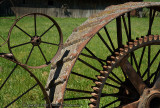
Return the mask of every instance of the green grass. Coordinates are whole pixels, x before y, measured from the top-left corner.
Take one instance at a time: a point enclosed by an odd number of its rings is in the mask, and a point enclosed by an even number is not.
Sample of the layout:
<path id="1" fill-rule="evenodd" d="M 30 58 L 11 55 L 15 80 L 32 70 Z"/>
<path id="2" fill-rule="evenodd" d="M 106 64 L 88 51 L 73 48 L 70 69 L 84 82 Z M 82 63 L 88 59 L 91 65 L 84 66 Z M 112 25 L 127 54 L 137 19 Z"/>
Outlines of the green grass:
<path id="1" fill-rule="evenodd" d="M 12 75 L 9 80 L 4 87 L 0 92 L 0 106 L 3 106 L 10 102 L 26 90 L 31 87 L 36 83 L 34 79 L 25 71 L 21 68 L 17 68 L 15 72 Z M 78 26 L 87 19 L 85 18 L 54 18 L 60 26 L 63 33 L 64 43 L 72 32 L 74 28 Z M 43 96 L 39 87 L 37 87 L 31 91 L 25 96 L 21 99 L 14 103 L 11 107 L 15 107 L 20 108 L 26 104 L 41 104 L 45 102 L 42 100 Z M 148 29 L 148 17 L 143 18 L 131 17 L 132 24 L 131 22 L 132 28 L 132 39 L 136 39 L 136 37 L 146 36 Z M 88 43 L 87 47 L 88 47 L 96 56 L 105 60 L 111 54 L 102 42 L 97 35 Z M 67 87 L 77 89 L 89 91 L 93 91 L 90 87 L 95 85 L 92 80 L 85 79 L 81 77 L 71 74 L 69 80 Z M 86 76 L 96 79 L 96 75 L 99 75 L 99 73 L 88 67 L 81 62 L 77 61 L 73 69 L 73 71 Z M 0 86 L 8 75 L 15 65 L 15 64 L 7 60 L 0 58 Z M 20 44 L 24 42 L 29 41 L 29 38 L 25 35 L 18 29 L 14 28 L 11 37 L 10 41 L 12 46 Z M 24 63 L 27 57 L 26 57 L 31 49 L 31 45 L 26 45 L 28 46 L 13 49 L 16 56 L 18 60 Z M 38 78 L 42 83 L 45 86 L 50 70 L 50 66 L 40 69 L 32 69 L 33 72 Z M 29 17 L 21 21 L 17 24 L 20 26 L 30 34 L 34 36 L 33 21 L 32 17 Z M 31 56 L 31 60 L 27 63 L 30 65 L 40 65 L 45 62 L 43 58 L 37 47 Z M 10 27 L 13 23 L 13 21 L 4 19 L 0 19 L 0 34 L 6 38 Z M 110 24 L 106 26 L 110 34 L 112 40 L 116 48 L 118 47 L 117 43 L 116 30 L 116 22 L 114 19 Z M 43 18 L 37 18 L 38 25 L 37 30 L 40 31 L 36 33 L 39 35 L 42 34 L 51 24 L 47 19 Z M 54 27 L 54 29 L 48 32 L 43 39 L 50 42 L 56 42 L 60 39 L 57 37 L 57 33 Z M 54 55 L 57 47 L 47 46 L 41 46 L 45 55 L 51 59 Z M 90 94 L 82 93 L 67 91 L 64 98 L 84 97 L 90 97 Z M 84 60 L 88 63 L 100 70 L 104 69 L 98 61 L 94 60 L 81 56 L 79 57 Z M 75 100 L 73 101 L 66 101 L 65 104 L 79 104 L 82 108 L 87 107 L 89 100 Z M 159 21 L 159 17 L 156 17 L 153 25 L 152 34 L 160 34 L 159 29 L 160 22 Z M 118 91 L 117 89 L 107 86 L 105 86 L 102 92 L 105 93 L 117 93 Z M 112 71 L 124 82 L 124 76 L 120 68 L 116 68 Z M 107 97 L 103 97 L 100 105 L 104 105 L 113 101 L 117 98 Z M 147 49 L 145 53 L 145 57 L 143 60 L 141 71 L 143 73 L 146 68 L 147 62 Z M 159 47 L 151 47 L 151 61 L 159 49 Z M 153 65 L 151 72 L 155 72 L 156 69 L 159 62 L 160 56 L 158 56 L 157 61 Z M 140 55 L 143 49 L 141 48 L 135 52 L 136 58 L 138 60 L 140 59 Z M 109 42 L 103 29 L 99 31 L 108 44 Z M 123 44 L 125 45 L 127 41 L 125 31 L 123 26 Z M 0 48 L 0 52 L 4 52 L 9 53 L 6 45 Z M 107 83 L 116 85 L 117 86 L 121 86 L 110 80 L 108 78 Z M 118 102 L 110 107 L 113 107 L 119 104 Z M 83 50 L 84 53 L 87 53 L 87 50 Z M 109 44 L 110 48 L 112 46 Z M 133 66 L 135 67 L 135 63 Z"/>

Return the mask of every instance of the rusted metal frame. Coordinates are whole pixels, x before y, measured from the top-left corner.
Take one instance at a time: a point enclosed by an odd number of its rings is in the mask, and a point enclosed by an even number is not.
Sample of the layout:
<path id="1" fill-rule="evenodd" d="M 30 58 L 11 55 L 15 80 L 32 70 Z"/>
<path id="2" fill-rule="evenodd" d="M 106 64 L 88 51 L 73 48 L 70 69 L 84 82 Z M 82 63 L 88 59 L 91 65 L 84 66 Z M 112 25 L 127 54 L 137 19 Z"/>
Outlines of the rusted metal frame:
<path id="1" fill-rule="evenodd" d="M 32 42 L 27 42 L 22 44 L 21 44 L 10 47 L 11 49 L 14 48 L 21 46 L 26 45 Z"/>
<path id="2" fill-rule="evenodd" d="M 36 83 L 36 84 L 23 93 L 11 102 L 7 105 L 3 108 L 5 108 L 9 107 L 11 105 L 23 96 L 27 93 L 38 85 L 38 83 Z"/>
<path id="3" fill-rule="evenodd" d="M 119 101 L 119 99 L 117 99 L 112 102 L 104 106 L 101 107 L 104 108 L 105 108 Z"/>
<path id="4" fill-rule="evenodd" d="M 17 67 L 19 65 L 16 64 L 10 73 L 5 80 L 0 87 L 0 91 L 2 88 L 8 80 L 13 73 Z"/>
<path id="5" fill-rule="evenodd" d="M 34 48 L 34 45 L 33 45 L 29 54 L 25 63 L 26 64 L 27 64 L 30 57 Z"/>
<path id="6" fill-rule="evenodd" d="M 50 26 L 45 32 L 40 35 L 40 37 L 43 37 L 52 27 L 56 24 L 54 24 Z"/>
<path id="7" fill-rule="evenodd" d="M 40 46 L 38 44 L 38 47 L 47 65 L 48 62 Z"/>
<path id="8" fill-rule="evenodd" d="M 111 53 L 113 53 L 113 52 L 109 46 L 103 38 L 99 32 L 97 34 L 102 41 Z"/>
<path id="9" fill-rule="evenodd" d="M 116 18 L 117 32 L 117 38 L 118 48 L 122 48 L 123 47 L 122 40 L 122 27 L 121 20 L 121 16 L 118 16 L 120 17 Z"/>
<path id="10" fill-rule="evenodd" d="M 87 66 L 100 73 L 100 70 L 91 65 L 83 60 L 79 58 L 78 59 L 78 60 Z"/>
<path id="11" fill-rule="evenodd" d="M 34 22 L 35 32 L 35 36 L 37 36 L 37 29 L 36 18 L 36 14 L 34 14 Z"/>
<path id="12" fill-rule="evenodd" d="M 82 75 L 72 71 L 71 74 L 73 74 L 87 79 L 90 80 L 94 81 L 94 82 L 98 80 L 84 75 Z M 105 83 L 105 84 L 114 88 L 115 88 L 119 89 L 120 88 L 116 86 L 108 83 Z"/>
<path id="13" fill-rule="evenodd" d="M 100 60 L 89 48 L 85 47 L 85 48 L 94 58 L 100 62 L 102 66 L 105 64 L 103 63 L 101 58 Z M 105 61 L 104 59 L 103 61 Z"/>
<path id="14" fill-rule="evenodd" d="M 75 100 L 88 99 L 92 98 L 90 97 L 78 97 L 76 98 L 70 98 L 64 99 L 64 101 L 68 101 L 73 100 L 71 101 Z"/>
<path id="15" fill-rule="evenodd" d="M 108 38 L 113 50 L 115 51 L 115 48 L 112 41 L 108 31 L 106 27 L 104 25 L 104 29 Z"/>
<path id="16" fill-rule="evenodd" d="M 31 38 L 31 35 L 30 35 L 25 31 L 17 25 L 14 26 L 16 27 L 24 33 Z"/>
<path id="17" fill-rule="evenodd" d="M 141 57 L 139 63 L 139 68 L 140 70 L 141 66 L 143 58 L 145 51 L 146 47 L 144 47 L 142 51 Z"/>
<path id="18" fill-rule="evenodd" d="M 121 66 L 123 69 L 125 73 L 128 77 L 131 82 L 136 89 L 139 94 L 141 95 L 142 94 L 144 89 L 147 87 L 145 83 L 144 83 L 142 79 L 137 73 L 129 62 L 130 61 L 122 61 L 125 63 L 122 65 Z"/>
<path id="19" fill-rule="evenodd" d="M 156 59 L 159 55 L 160 54 L 160 50 L 159 50 L 153 59 L 150 64 L 151 67 L 152 65 Z M 148 70 L 148 66 L 147 68 L 143 74 L 142 77 L 143 78 L 146 74 Z"/>

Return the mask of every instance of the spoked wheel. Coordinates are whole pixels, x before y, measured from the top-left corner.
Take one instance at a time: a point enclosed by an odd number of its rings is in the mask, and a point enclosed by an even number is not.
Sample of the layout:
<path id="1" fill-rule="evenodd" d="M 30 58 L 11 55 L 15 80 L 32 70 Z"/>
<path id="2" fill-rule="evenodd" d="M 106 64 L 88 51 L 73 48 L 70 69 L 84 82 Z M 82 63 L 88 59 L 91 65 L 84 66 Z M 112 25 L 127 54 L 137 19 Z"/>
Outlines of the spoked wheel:
<path id="1" fill-rule="evenodd" d="M 147 40 L 149 35 L 154 34 L 159 34 L 159 30 L 155 30 L 159 26 L 157 18 L 155 16 L 159 9 L 160 3 L 130 2 L 124 4 L 111 6 L 107 8 L 103 11 L 92 16 L 85 22 L 80 26 L 75 29 L 64 45 L 61 55 L 56 64 L 53 64 L 52 69 L 49 76 L 48 81 L 46 86 L 52 103 L 60 105 L 63 107 L 63 105 L 77 105 L 81 107 L 92 107 L 96 108 L 101 107 L 120 107 L 139 100 L 143 93 L 137 90 L 144 88 L 153 88 L 154 83 L 152 82 L 155 78 L 158 69 L 159 59 L 159 48 L 154 45 L 150 44 L 141 46 L 140 44 L 132 44 L 136 38 L 140 38 L 134 42 L 144 39 L 138 37 L 147 35 Z M 124 61 L 124 67 L 121 68 L 118 64 L 116 69 L 115 67 L 113 72 L 109 72 L 105 69 L 111 68 L 109 60 L 114 59 L 119 55 L 120 55 L 119 51 L 125 51 L 120 48 L 128 48 L 128 46 L 123 46 L 129 41 L 129 48 L 137 45 L 137 50 L 133 48 L 123 59 L 130 61 L 128 62 Z M 142 19 L 131 17 L 131 11 L 136 9 L 148 7 L 150 11 L 149 17 Z M 138 78 L 137 82 L 131 81 L 129 77 L 125 72 L 131 68 L 134 76 Z M 141 88 L 135 87 L 137 83 L 143 84 Z M 159 36 L 151 36 L 156 38 L 155 41 L 159 40 Z M 150 67 L 145 73 L 145 66 Z M 153 67 L 153 71 L 149 70 Z M 153 48 L 155 52 L 152 53 Z M 154 41 L 150 42 L 154 44 Z"/>
<path id="2" fill-rule="evenodd" d="M 51 106 L 49 98 L 43 86 L 36 76 L 29 70 L 24 66 L 20 65 L 20 63 L 14 61 L 14 57 L 9 54 L 1 54 L 0 57 L 1 62 L 0 69 L 0 106 L 5 108 L 10 107 L 23 107 L 36 106 L 34 107 L 41 106 L 41 107 L 45 106 L 49 108 L 51 108 Z M 10 63 L 10 67 L 6 67 L 6 64 Z M 21 106 L 18 106 L 19 105 Z"/>
<path id="3" fill-rule="evenodd" d="M 160 55 L 159 57 L 160 49 L 160 36 L 158 35 L 152 36 L 154 35 L 149 35 L 151 36 L 147 36 L 140 38 L 139 38 L 133 42 L 129 42 L 128 45 L 125 45 L 124 48 L 120 48 L 119 51 L 114 53 L 114 56 L 109 57 L 107 61 L 107 65 L 103 66 L 103 70 L 99 76 L 97 76 L 97 80 L 99 81 L 95 82 L 96 86 L 93 87 L 94 91 L 92 94 L 93 97 L 89 100 L 92 102 L 89 107 L 96 107 L 101 106 L 102 108 L 109 107 L 135 108 L 139 107 L 140 108 L 156 108 L 160 107 L 159 101 L 160 101 L 160 68 Z M 107 82 L 113 84 L 119 88 L 112 88 L 104 84 Z M 134 62 L 134 64 L 131 64 L 130 57 L 131 59 L 131 54 L 133 54 Z M 114 68 L 119 68 L 118 70 Z M 142 50 L 145 49 L 146 47 L 146 50 Z M 141 53 L 139 52 L 144 51 Z M 109 89 L 110 91 L 107 90 Z"/>
<path id="4" fill-rule="evenodd" d="M 44 14 L 38 13 L 32 13 L 23 16 L 16 20 L 14 24 L 12 26 L 9 32 L 9 37 L 8 46 L 10 51 L 13 55 L 16 60 L 27 66 L 31 68 L 41 68 L 47 66 L 54 61 L 55 58 L 60 54 L 60 50 L 62 49 L 63 38 L 61 30 L 59 26 L 56 22 L 55 20 L 54 20 L 50 17 Z M 33 62 L 34 60 L 34 64 Z"/>

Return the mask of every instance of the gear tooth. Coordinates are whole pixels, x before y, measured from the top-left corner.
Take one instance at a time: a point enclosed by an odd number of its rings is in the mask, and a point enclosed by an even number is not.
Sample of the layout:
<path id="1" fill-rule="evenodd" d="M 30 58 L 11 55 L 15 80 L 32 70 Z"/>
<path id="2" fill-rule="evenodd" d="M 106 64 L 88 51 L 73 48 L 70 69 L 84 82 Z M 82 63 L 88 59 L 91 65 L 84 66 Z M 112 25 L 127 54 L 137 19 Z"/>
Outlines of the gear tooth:
<path id="1" fill-rule="evenodd" d="M 148 40 L 148 36 L 145 36 L 144 38 L 144 42 L 147 42 Z"/>
<path id="2" fill-rule="evenodd" d="M 124 48 L 125 52 L 128 52 L 128 45 L 124 45 Z"/>
<path id="3" fill-rule="evenodd" d="M 134 44 L 133 42 L 129 42 L 129 48 L 132 49 Z"/>
<path id="4" fill-rule="evenodd" d="M 114 61 L 117 59 L 113 56 L 111 56 L 111 59 Z"/>
<path id="5" fill-rule="evenodd" d="M 91 97 L 90 102 L 94 103 L 97 103 L 97 100 L 93 98 L 92 99 Z"/>
<path id="6" fill-rule="evenodd" d="M 139 38 L 139 44 L 142 44 L 143 40 L 143 38 Z"/>
<path id="7" fill-rule="evenodd" d="M 97 81 L 94 83 L 98 86 L 101 86 L 102 84 L 102 82 Z"/>
<path id="8" fill-rule="evenodd" d="M 106 73 L 107 74 L 109 73 L 106 71 L 100 71 L 101 75 L 103 75 L 105 78 Z"/>
<path id="9" fill-rule="evenodd" d="M 99 92 L 100 89 L 98 87 L 94 86 L 91 88 L 97 92 Z"/>
<path id="10" fill-rule="evenodd" d="M 158 40 L 158 35 L 155 35 L 154 38 L 154 40 Z"/>
<path id="11" fill-rule="evenodd" d="M 104 76 L 97 76 L 98 80 L 102 81 L 106 78 Z"/>
<path id="12" fill-rule="evenodd" d="M 115 52 L 116 59 L 119 59 L 120 53 L 119 52 Z"/>
<path id="13" fill-rule="evenodd" d="M 122 48 L 118 49 L 120 50 L 120 55 L 123 55 L 124 51 L 124 49 Z"/>
<path id="14" fill-rule="evenodd" d="M 149 35 L 149 41 L 152 41 L 153 39 L 153 35 Z"/>
<path id="15" fill-rule="evenodd" d="M 92 96 L 98 98 L 98 94 L 96 93 L 91 93 Z"/>
<path id="16" fill-rule="evenodd" d="M 112 62 L 111 61 L 107 61 L 107 63 L 110 67 L 112 64 Z"/>
<path id="17" fill-rule="evenodd" d="M 104 69 L 107 69 L 107 66 L 103 66 Z"/>
<path id="18" fill-rule="evenodd" d="M 90 103 L 89 106 L 91 108 L 97 108 L 95 107 L 97 106 L 92 103 Z"/>
<path id="19" fill-rule="evenodd" d="M 134 40 L 134 45 L 137 46 L 138 44 L 138 40 Z"/>

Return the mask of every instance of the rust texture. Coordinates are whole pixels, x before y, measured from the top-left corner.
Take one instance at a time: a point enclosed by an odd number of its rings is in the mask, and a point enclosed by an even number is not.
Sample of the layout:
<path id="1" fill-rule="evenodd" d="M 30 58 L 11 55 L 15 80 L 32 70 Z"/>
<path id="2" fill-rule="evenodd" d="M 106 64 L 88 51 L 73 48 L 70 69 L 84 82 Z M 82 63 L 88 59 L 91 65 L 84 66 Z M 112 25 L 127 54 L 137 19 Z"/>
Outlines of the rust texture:
<path id="1" fill-rule="evenodd" d="M 53 102 L 51 103 L 58 104 L 62 104 L 65 92 L 67 82 L 71 71 L 79 55 L 88 42 L 91 40 L 94 35 L 106 25 L 113 20 L 122 15 L 133 10 L 146 7 L 156 7 L 156 8 L 160 6 L 160 3 L 158 2 L 131 2 L 127 3 L 119 5 L 113 5 L 108 7 L 103 11 L 99 13 L 95 14 L 91 16 L 80 26 L 74 29 L 74 30 L 70 36 L 64 44 L 64 46 L 61 52 L 61 54 L 53 63 L 48 80 L 46 86 L 47 89 L 48 87 L 48 93 L 51 94 L 52 94 Z M 57 85 L 53 82 L 58 81 L 62 83 L 57 84 Z M 51 92 L 53 88 L 55 92 Z"/>

